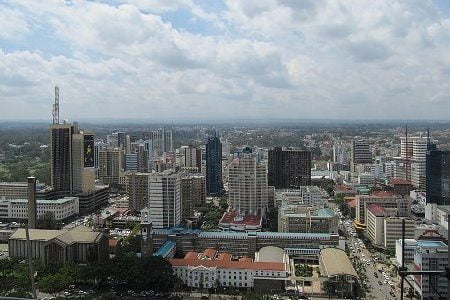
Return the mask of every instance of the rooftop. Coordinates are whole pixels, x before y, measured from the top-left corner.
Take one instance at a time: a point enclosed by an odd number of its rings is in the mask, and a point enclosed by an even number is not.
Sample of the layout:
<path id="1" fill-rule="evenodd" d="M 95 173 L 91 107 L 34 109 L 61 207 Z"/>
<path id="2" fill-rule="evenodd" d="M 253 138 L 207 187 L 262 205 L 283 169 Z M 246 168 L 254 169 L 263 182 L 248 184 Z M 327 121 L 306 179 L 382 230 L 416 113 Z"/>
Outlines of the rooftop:
<path id="1" fill-rule="evenodd" d="M 284 263 L 284 250 L 278 247 L 272 246 L 267 246 L 262 248 L 256 253 L 255 257 L 255 261 L 272 262 Z"/>
<path id="2" fill-rule="evenodd" d="M 102 233 L 93 231 L 93 230 L 87 227 L 80 225 L 68 230 L 67 229 L 57 230 L 31 229 L 29 231 L 30 240 L 49 241 L 53 239 L 57 239 L 67 244 L 78 243 L 92 243 L 98 240 L 102 235 Z M 25 229 L 19 228 L 9 239 L 25 240 L 26 236 Z"/>
<path id="3" fill-rule="evenodd" d="M 343 250 L 336 248 L 326 248 L 321 250 L 320 255 L 322 263 L 321 266 L 325 270 L 321 270 L 326 277 L 342 274 L 346 274 L 351 275 L 357 277 L 357 274 L 350 261 L 347 255 Z"/>
<path id="4" fill-rule="evenodd" d="M 410 185 L 412 184 L 408 181 L 404 179 L 398 178 L 391 178 L 390 180 L 390 184 L 395 185 Z"/>
<path id="5" fill-rule="evenodd" d="M 385 212 L 385 210 L 382 206 L 375 204 L 371 204 L 370 206 L 369 204 L 368 210 L 374 214 L 376 216 L 384 216 Z"/>
<path id="6" fill-rule="evenodd" d="M 62 204 L 73 201 L 74 199 L 78 199 L 78 197 L 66 197 L 62 198 L 53 200 L 41 199 L 36 199 L 37 204 Z M 12 200 L 8 200 L 12 203 L 28 203 L 28 199 L 14 199 Z"/>
<path id="7" fill-rule="evenodd" d="M 261 225 L 262 220 L 262 216 L 260 215 L 250 215 L 240 216 L 238 211 L 232 211 L 230 212 L 225 212 L 222 217 L 219 223 L 220 224 L 244 225 L 255 226 Z"/>

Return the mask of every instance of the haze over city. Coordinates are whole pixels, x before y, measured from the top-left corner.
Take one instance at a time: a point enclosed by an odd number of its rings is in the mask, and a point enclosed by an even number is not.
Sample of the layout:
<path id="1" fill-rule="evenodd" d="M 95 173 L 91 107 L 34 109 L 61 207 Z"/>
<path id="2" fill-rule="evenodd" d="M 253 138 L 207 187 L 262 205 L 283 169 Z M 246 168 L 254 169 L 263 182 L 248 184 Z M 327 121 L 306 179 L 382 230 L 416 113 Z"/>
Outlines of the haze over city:
<path id="1" fill-rule="evenodd" d="M 74 120 L 81 118 L 141 118 L 163 121 L 189 120 L 242 119 L 367 119 L 449 119 L 450 63 L 448 52 L 450 44 L 450 6 L 446 0 L 380 1 L 280 1 L 270 0 L 248 1 L 139 0 L 121 1 L 55 1 L 8 0 L 0 2 L 0 83 L 1 119 L 25 119 L 48 120 L 55 84 L 61 88 L 62 117 Z"/>

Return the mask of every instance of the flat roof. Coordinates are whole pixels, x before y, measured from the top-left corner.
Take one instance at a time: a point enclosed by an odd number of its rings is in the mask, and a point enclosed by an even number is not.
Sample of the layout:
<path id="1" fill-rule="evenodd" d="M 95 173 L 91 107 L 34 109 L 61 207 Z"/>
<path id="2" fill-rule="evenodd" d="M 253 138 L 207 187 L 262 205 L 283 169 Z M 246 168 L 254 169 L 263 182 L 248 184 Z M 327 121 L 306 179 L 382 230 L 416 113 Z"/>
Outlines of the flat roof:
<path id="1" fill-rule="evenodd" d="M 72 201 L 75 199 L 78 199 L 78 197 L 66 197 L 62 198 L 53 200 L 43 199 L 36 199 L 37 204 L 62 204 L 67 202 Z M 9 202 L 24 203 L 28 203 L 28 199 L 13 199 L 8 201 L 11 201 Z"/>
<path id="2" fill-rule="evenodd" d="M 261 248 L 257 253 L 255 259 L 255 261 L 264 262 L 274 262 L 283 263 L 284 259 L 284 250 L 278 247 L 272 246 L 268 246 Z"/>
<path id="3" fill-rule="evenodd" d="M 262 216 L 260 215 L 250 215 L 240 216 L 238 211 L 233 211 L 231 212 L 224 212 L 223 216 L 219 222 L 219 224 L 243 225 L 256 226 L 261 225 L 262 220 Z"/>
<path id="4" fill-rule="evenodd" d="M 326 248 L 321 250 L 320 255 L 322 263 L 324 270 L 322 270 L 327 277 L 337 275 L 344 274 L 351 275 L 357 277 L 357 274 L 350 261 L 347 255 L 343 250 L 337 248 L 333 248 L 329 247 L 331 248 Z"/>

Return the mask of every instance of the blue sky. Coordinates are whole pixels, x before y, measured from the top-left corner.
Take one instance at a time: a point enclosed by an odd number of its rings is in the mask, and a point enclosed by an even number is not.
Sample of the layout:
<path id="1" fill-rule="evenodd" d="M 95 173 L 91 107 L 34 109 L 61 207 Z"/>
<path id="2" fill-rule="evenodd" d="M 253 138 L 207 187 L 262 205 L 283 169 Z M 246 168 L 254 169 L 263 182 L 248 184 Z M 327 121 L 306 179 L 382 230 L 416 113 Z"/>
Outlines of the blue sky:
<path id="1" fill-rule="evenodd" d="M 450 101 L 450 3 L 445 0 L 349 0 L 345 1 L 321 0 L 260 0 L 256 1 L 218 0 L 205 1 L 187 0 L 116 0 L 110 1 L 0 0 L 0 93 L 0 119 L 50 119 L 54 84 L 60 87 L 62 116 L 69 119 L 90 118 L 148 118 L 156 121 L 199 120 L 247 118 L 394 119 L 449 119 Z"/>

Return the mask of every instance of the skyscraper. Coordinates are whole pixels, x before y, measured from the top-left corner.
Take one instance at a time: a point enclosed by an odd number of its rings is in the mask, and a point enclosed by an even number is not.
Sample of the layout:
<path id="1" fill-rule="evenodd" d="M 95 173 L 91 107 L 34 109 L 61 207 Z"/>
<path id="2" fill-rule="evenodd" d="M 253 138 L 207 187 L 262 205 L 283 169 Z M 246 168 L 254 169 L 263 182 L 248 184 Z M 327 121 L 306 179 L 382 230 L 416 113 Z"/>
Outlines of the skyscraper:
<path id="1" fill-rule="evenodd" d="M 90 192 L 95 189 L 94 146 L 94 138 L 93 134 L 84 132 L 78 129 L 78 126 L 75 122 L 74 125 L 66 124 L 53 124 L 50 126 L 51 136 L 51 181 L 54 191 L 71 193 L 76 192 Z"/>
<path id="2" fill-rule="evenodd" d="M 137 173 L 133 172 L 127 174 L 126 186 L 126 190 L 129 201 L 129 208 L 133 210 L 140 210 L 146 207 L 148 207 L 149 203 L 149 179 L 150 173 Z"/>
<path id="3" fill-rule="evenodd" d="M 193 216 L 194 208 L 204 205 L 206 198 L 206 183 L 205 176 L 201 174 L 190 174 L 181 177 L 181 195 L 182 205 L 182 218 L 185 219 Z"/>
<path id="4" fill-rule="evenodd" d="M 240 215 L 251 215 L 264 214 L 268 205 L 268 194 L 267 171 L 266 165 L 263 163 L 258 163 L 254 154 L 244 152 L 241 157 L 233 160 L 229 167 L 229 202 L 230 206 L 233 210 L 238 211 Z"/>
<path id="5" fill-rule="evenodd" d="M 180 174 L 176 173 L 171 170 L 167 170 L 159 173 L 153 173 L 149 175 L 149 202 L 150 220 L 155 228 L 173 227 L 179 225 L 181 222 L 182 207 L 181 200 Z"/>
<path id="6" fill-rule="evenodd" d="M 50 126 L 51 134 L 51 145 L 50 149 L 51 153 L 51 185 L 55 191 L 59 191 L 72 192 L 72 166 L 71 161 L 72 127 L 70 124 L 53 124 Z"/>
<path id="7" fill-rule="evenodd" d="M 178 149 L 177 154 L 177 164 L 181 167 L 179 168 L 183 169 L 194 172 L 195 173 L 201 173 L 202 156 L 201 149 L 190 145 L 188 146 L 183 146 Z"/>
<path id="8" fill-rule="evenodd" d="M 268 157 L 268 184 L 278 189 L 283 188 L 297 188 L 301 186 L 306 186 L 311 184 L 311 152 L 306 150 L 297 150 L 287 149 L 285 150 L 280 147 L 276 147 L 273 149 L 269 150 Z"/>
<path id="9" fill-rule="evenodd" d="M 431 149 L 427 151 L 426 158 L 426 195 L 427 203 L 435 203 L 439 205 L 450 205 L 450 151 L 446 151 L 436 150 L 435 147 L 430 147 Z"/>
<path id="10" fill-rule="evenodd" d="M 98 177 L 100 181 L 104 184 L 109 184 L 107 185 L 115 184 L 119 184 L 121 176 L 123 176 L 123 150 L 117 148 L 113 149 L 99 149 L 99 160 Z"/>
<path id="11" fill-rule="evenodd" d="M 212 136 L 208 137 L 206 145 L 206 180 L 207 190 L 208 194 L 214 195 L 218 195 L 222 194 L 223 190 L 222 173 L 222 146 L 220 140 L 217 133 Z"/>
<path id="12" fill-rule="evenodd" d="M 367 141 L 365 140 L 353 140 L 352 145 L 352 163 L 355 164 L 371 164 L 372 162 L 372 152 L 370 151 L 370 147 Z"/>

